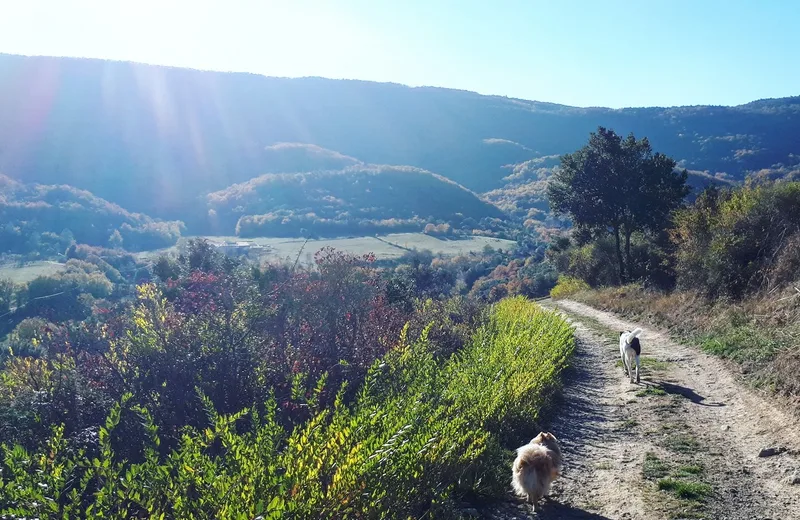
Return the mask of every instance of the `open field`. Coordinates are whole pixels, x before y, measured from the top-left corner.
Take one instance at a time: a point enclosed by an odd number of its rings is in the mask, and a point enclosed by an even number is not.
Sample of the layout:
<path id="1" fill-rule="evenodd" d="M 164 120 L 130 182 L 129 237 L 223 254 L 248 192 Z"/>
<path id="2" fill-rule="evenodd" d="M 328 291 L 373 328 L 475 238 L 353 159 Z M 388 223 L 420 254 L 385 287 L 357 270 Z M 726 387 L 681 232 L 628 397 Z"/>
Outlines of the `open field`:
<path id="1" fill-rule="evenodd" d="M 515 241 L 486 237 L 476 236 L 458 240 L 445 240 L 420 233 L 399 233 L 380 236 L 349 238 L 319 239 L 311 240 L 303 247 L 305 239 L 299 238 L 286 238 L 264 237 L 244 239 L 233 236 L 206 236 L 202 237 L 214 242 L 231 241 L 247 241 L 267 248 L 263 258 L 275 261 L 294 261 L 301 249 L 300 262 L 306 264 L 312 263 L 314 253 L 326 246 L 356 254 L 374 253 L 379 260 L 389 260 L 399 257 L 409 250 L 429 250 L 435 254 L 450 256 L 482 251 L 487 245 L 493 248 L 507 250 L 515 246 Z M 176 248 L 139 253 L 139 258 L 152 258 Z"/>
<path id="2" fill-rule="evenodd" d="M 0 264 L 0 278 L 5 278 L 17 283 L 27 283 L 40 276 L 52 275 L 61 271 L 65 268 L 63 264 L 50 261 L 35 261 L 20 267 L 13 263 Z"/>

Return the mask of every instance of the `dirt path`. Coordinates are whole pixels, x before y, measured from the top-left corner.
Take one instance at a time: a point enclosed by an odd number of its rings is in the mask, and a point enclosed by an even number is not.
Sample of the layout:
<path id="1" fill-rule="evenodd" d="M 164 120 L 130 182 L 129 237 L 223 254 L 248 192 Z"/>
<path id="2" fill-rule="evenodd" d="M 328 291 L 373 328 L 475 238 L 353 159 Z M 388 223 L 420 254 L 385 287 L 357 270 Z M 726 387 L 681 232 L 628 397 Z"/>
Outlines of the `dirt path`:
<path id="1" fill-rule="evenodd" d="M 608 519 L 655 520 L 677 518 L 800 520 L 800 484 L 789 484 L 792 475 L 800 475 L 800 422 L 738 383 L 720 360 L 675 342 L 658 330 L 634 324 L 573 301 L 548 302 L 566 313 L 576 326 L 578 350 L 572 367 L 566 375 L 564 394 L 550 428 L 561 441 L 565 459 L 565 474 L 554 486 L 552 502 L 546 503 L 538 519 Z M 618 362 L 618 332 L 642 327 L 642 384 L 630 384 Z M 481 517 L 497 519 L 535 518 L 523 504 L 509 503 L 490 507 L 479 512 Z M 788 450 L 773 457 L 759 457 L 760 450 L 771 447 Z"/>

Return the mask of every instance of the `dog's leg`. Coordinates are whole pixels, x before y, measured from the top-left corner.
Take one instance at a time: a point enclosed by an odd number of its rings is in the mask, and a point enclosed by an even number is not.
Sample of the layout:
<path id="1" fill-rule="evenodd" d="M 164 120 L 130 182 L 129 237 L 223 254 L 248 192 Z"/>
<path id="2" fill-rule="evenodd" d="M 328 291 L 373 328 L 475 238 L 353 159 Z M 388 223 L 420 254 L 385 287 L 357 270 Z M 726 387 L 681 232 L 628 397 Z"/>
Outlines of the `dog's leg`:
<path id="1" fill-rule="evenodd" d="M 633 358 L 633 356 L 627 355 L 629 356 L 626 356 L 628 359 L 629 372 L 628 370 L 629 379 L 630 383 L 633 384 L 634 382 L 634 366 L 635 362 Z"/>
<path id="2" fill-rule="evenodd" d="M 534 512 L 538 512 L 542 509 L 539 503 L 541 499 L 541 495 L 537 493 L 533 498 L 533 499 L 532 503 Z"/>
<path id="3" fill-rule="evenodd" d="M 640 382 L 640 357 L 641 356 L 637 355 L 635 360 L 636 362 L 636 383 L 639 384 Z"/>
<path id="4" fill-rule="evenodd" d="M 623 350 L 621 353 L 621 358 L 623 365 L 623 369 L 627 377 L 628 373 L 628 370 L 625 353 Z"/>

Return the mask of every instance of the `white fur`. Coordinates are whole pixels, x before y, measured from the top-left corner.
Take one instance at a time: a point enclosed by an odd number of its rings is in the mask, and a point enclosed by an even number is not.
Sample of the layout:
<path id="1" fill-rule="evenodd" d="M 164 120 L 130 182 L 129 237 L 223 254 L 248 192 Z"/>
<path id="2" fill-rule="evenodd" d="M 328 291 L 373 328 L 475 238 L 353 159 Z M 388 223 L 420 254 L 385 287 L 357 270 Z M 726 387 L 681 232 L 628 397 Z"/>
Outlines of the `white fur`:
<path id="1" fill-rule="evenodd" d="M 634 383 L 633 367 L 635 363 L 635 382 L 640 383 L 640 357 L 630 345 L 633 339 L 638 337 L 642 330 L 641 328 L 637 328 L 630 332 L 623 332 L 620 337 L 620 353 L 622 360 L 624 369 L 630 380 L 630 383 Z"/>

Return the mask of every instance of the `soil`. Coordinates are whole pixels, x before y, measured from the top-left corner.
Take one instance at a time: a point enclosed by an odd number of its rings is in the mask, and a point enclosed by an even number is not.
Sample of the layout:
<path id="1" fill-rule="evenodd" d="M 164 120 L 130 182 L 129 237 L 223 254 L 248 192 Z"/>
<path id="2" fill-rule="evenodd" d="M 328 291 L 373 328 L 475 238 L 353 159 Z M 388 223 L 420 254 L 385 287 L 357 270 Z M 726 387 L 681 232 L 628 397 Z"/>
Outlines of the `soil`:
<path id="1" fill-rule="evenodd" d="M 566 372 L 563 392 L 546 427 L 558 437 L 564 457 L 564 471 L 538 515 L 528 505 L 513 499 L 468 510 L 467 516 L 496 519 L 655 519 L 691 518 L 726 519 L 800 519 L 800 487 L 797 483 L 800 472 L 800 421 L 763 394 L 750 389 L 739 380 L 724 362 L 701 352 L 698 348 L 675 342 L 666 333 L 638 323 L 628 322 L 575 301 L 543 302 L 561 311 L 575 324 L 578 347 L 571 368 Z M 641 326 L 642 367 L 640 384 L 631 384 L 619 362 L 618 332 Z M 771 450 L 775 455 L 761 457 Z"/>

